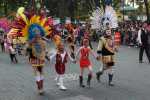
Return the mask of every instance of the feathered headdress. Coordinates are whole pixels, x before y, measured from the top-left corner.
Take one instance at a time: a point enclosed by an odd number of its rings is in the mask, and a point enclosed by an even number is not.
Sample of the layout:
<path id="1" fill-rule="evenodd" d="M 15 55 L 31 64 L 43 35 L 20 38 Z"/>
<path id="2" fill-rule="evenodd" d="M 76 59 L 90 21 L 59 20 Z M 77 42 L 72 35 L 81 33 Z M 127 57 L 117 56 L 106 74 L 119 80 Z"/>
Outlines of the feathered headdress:
<path id="1" fill-rule="evenodd" d="M 104 12 L 103 9 L 102 9 L 98 7 L 92 14 L 91 19 L 92 20 L 91 23 L 93 29 L 98 29 L 99 31 L 102 27 L 102 22 L 101 24 Z"/>
<path id="2" fill-rule="evenodd" d="M 7 33 L 10 29 L 10 21 L 6 18 L 1 18 L 0 21 L 0 29 L 5 33 Z"/>
<path id="3" fill-rule="evenodd" d="M 20 36 L 20 35 L 24 37 L 25 37 L 26 40 L 29 41 L 33 39 L 37 33 L 38 31 L 38 35 L 39 33 L 42 37 L 45 36 L 52 34 L 50 33 L 51 27 L 51 21 L 52 19 L 44 17 L 46 18 L 41 17 L 43 16 L 34 15 L 31 17 L 27 17 L 24 13 L 24 9 L 25 11 L 24 7 L 20 7 L 17 12 L 17 17 L 13 23 L 12 28 L 14 29 L 18 29 L 18 32 L 16 34 Z"/>
<path id="4" fill-rule="evenodd" d="M 97 8 L 92 14 L 91 20 L 92 19 L 91 23 L 93 28 L 96 29 L 101 30 L 101 29 L 105 30 L 107 27 L 112 28 L 117 28 L 118 27 L 117 16 L 115 11 L 112 7 L 111 5 L 112 1 L 113 0 L 105 0 L 105 4 L 106 4 L 104 11 L 102 8 L 97 7 Z"/>
<path id="5" fill-rule="evenodd" d="M 117 28 L 118 26 L 117 16 L 115 10 L 111 7 L 113 6 L 106 6 L 105 8 L 105 12 L 102 20 L 103 26 L 109 25 L 110 28 Z"/>

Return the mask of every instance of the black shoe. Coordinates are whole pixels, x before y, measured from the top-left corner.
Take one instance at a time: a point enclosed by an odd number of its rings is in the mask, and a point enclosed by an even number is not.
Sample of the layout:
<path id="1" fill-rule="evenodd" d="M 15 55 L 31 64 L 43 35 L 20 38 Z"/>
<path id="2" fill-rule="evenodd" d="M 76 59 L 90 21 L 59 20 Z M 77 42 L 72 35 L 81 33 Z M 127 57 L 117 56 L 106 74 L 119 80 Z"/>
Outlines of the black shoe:
<path id="1" fill-rule="evenodd" d="M 113 81 L 112 83 L 113 75 L 114 74 L 108 74 L 109 78 L 109 86 L 114 86 Z"/>
<path id="2" fill-rule="evenodd" d="M 143 61 L 139 61 L 139 63 L 143 63 Z"/>
<path id="3" fill-rule="evenodd" d="M 83 87 L 84 89 L 85 85 L 83 85 L 83 77 L 81 76 L 79 76 L 79 83 L 80 87 Z"/>
<path id="4" fill-rule="evenodd" d="M 103 73 L 104 72 L 100 72 L 100 71 L 96 73 L 96 77 L 98 82 L 100 82 L 100 77 Z"/>
<path id="5" fill-rule="evenodd" d="M 92 77 L 92 75 L 90 73 L 88 76 L 87 84 L 90 89 L 90 84 Z"/>
<path id="6" fill-rule="evenodd" d="M 42 95 L 40 96 L 44 95 L 44 91 L 43 90 L 39 90 L 39 95 Z"/>
<path id="7" fill-rule="evenodd" d="M 109 86 L 114 86 L 114 83 L 113 82 L 109 82 Z"/>

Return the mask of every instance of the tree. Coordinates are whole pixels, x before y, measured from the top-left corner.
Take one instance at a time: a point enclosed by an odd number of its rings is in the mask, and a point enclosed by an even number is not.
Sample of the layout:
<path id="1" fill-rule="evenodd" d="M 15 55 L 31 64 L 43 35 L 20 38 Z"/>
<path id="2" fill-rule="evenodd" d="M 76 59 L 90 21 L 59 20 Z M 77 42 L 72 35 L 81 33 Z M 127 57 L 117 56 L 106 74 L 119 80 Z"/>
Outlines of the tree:
<path id="1" fill-rule="evenodd" d="M 63 18 L 66 17 L 79 18 L 84 17 L 82 16 L 88 17 L 93 10 L 95 10 L 96 6 L 100 6 L 104 5 L 104 1 L 106 0 L 38 0 L 42 2 L 41 3 L 42 7 L 47 6 L 45 7 L 49 10 L 49 14 L 47 15 L 54 16 Z M 0 5 L 0 12 L 2 12 L 2 15 L 9 16 L 12 12 L 16 12 L 18 8 L 19 7 L 21 6 L 29 8 L 29 9 L 34 8 L 35 8 L 36 4 L 34 3 L 33 5 L 33 1 L 36 1 L 34 0 L 1 0 Z M 118 8 L 119 0 L 114 0 L 114 4 L 113 4 L 115 8 Z"/>
<path id="2" fill-rule="evenodd" d="M 0 5 L 0 9 L 4 10 L 2 11 L 1 11 L 4 16 L 9 16 L 12 12 L 17 10 L 18 8 L 18 7 L 22 6 L 26 6 L 28 4 L 28 0 L 1 0 Z"/>

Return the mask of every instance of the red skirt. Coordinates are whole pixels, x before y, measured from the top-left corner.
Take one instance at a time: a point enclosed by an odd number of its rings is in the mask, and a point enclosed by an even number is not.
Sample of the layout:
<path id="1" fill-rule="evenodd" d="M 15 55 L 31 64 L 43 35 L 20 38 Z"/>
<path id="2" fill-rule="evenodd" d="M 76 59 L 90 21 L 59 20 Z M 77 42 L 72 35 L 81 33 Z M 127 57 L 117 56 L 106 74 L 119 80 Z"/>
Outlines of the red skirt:
<path id="1" fill-rule="evenodd" d="M 32 57 L 30 62 L 34 68 L 35 67 L 44 66 L 45 61 L 43 60 L 33 58 Z"/>
<path id="2" fill-rule="evenodd" d="M 87 68 L 92 65 L 91 64 L 91 63 L 89 59 L 80 59 L 80 68 Z"/>

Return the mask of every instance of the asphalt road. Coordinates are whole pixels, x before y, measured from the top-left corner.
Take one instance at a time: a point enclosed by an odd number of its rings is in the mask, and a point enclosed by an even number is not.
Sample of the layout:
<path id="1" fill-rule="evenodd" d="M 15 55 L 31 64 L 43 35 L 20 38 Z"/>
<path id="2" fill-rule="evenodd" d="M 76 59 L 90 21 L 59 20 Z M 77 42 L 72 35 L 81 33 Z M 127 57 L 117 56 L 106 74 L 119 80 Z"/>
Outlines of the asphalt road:
<path id="1" fill-rule="evenodd" d="M 124 47 L 125 46 L 121 47 L 117 55 L 116 60 L 115 72 L 115 76 L 114 80 L 115 86 L 113 87 L 108 86 L 107 81 L 108 83 L 108 77 L 106 73 L 102 76 L 102 81 L 101 83 L 97 83 L 95 76 L 94 77 L 92 81 L 92 86 L 89 90 L 89 88 L 80 88 L 78 84 L 79 64 L 76 64 L 68 63 L 67 68 L 66 74 L 64 79 L 65 81 L 65 86 L 69 89 L 66 91 L 60 91 L 57 87 L 54 80 L 56 75 L 55 72 L 53 65 L 47 62 L 46 66 L 44 67 L 45 77 L 45 82 L 44 86 L 45 90 L 45 94 L 43 96 L 39 96 L 36 91 L 34 75 L 32 71 L 33 71 L 31 67 L 27 62 L 26 58 L 24 57 L 19 57 L 18 55 L 19 63 L 20 64 L 12 64 L 11 65 L 10 60 L 8 55 L 0 52 L 0 100 L 150 100 L 150 65 L 147 60 L 148 59 L 144 58 L 145 63 L 139 64 L 138 61 L 138 49 L 136 48 L 132 48 Z M 101 64 L 91 57 L 93 64 L 94 74 Z M 84 77 L 84 78 L 86 82 L 87 77 Z"/>

